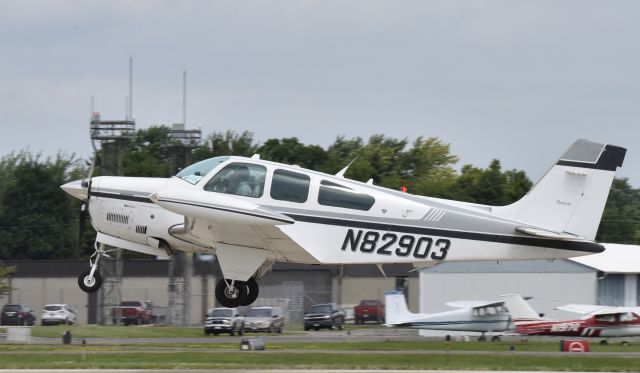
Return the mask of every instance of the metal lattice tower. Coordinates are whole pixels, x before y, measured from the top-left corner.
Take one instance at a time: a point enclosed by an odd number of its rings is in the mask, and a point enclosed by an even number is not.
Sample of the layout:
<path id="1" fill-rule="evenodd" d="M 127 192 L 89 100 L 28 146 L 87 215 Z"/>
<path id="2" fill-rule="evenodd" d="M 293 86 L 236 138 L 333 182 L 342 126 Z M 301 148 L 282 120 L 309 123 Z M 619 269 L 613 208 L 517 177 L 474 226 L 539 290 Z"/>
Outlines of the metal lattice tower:
<path id="1" fill-rule="evenodd" d="M 178 326 L 185 326 L 191 323 L 190 317 L 191 311 L 190 307 L 191 299 L 191 282 L 193 270 L 193 254 L 178 251 L 170 258 L 169 267 L 169 282 L 168 286 L 169 298 L 168 324 Z M 201 130 L 185 130 L 185 125 L 183 124 L 173 124 L 169 134 L 173 142 L 170 149 L 170 163 L 171 173 L 174 174 L 184 167 L 191 163 L 191 151 L 197 147 L 201 139 Z"/>
<path id="2" fill-rule="evenodd" d="M 100 114 L 94 112 L 91 119 L 91 137 L 95 152 L 100 154 L 100 171 L 103 176 L 120 176 L 124 175 L 123 157 L 126 146 L 135 134 L 135 120 L 129 119 L 120 121 L 102 120 Z M 106 324 L 111 318 L 111 310 L 119 305 L 122 299 L 122 272 L 123 268 L 122 249 L 108 247 L 105 249 L 110 252 L 109 257 L 103 256 L 98 267 L 103 280 L 103 284 L 98 295 L 98 314 L 97 323 Z M 100 150 L 96 147 L 96 142 L 100 142 Z"/>

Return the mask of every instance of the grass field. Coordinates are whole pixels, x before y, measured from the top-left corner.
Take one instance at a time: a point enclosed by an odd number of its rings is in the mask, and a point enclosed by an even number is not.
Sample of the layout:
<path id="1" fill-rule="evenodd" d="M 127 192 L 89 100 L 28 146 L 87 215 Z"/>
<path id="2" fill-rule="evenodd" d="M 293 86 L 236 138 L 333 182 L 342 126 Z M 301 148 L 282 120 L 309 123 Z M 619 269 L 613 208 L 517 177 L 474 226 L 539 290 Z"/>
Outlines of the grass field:
<path id="1" fill-rule="evenodd" d="M 137 369 L 152 368 L 177 369 L 214 368 L 226 369 L 243 368 L 266 369 L 271 368 L 324 369 L 452 369 L 560 371 L 640 371 L 640 356 L 623 356 L 624 352 L 640 354 L 640 344 L 625 346 L 614 344 L 602 346 L 594 341 L 591 345 L 593 351 L 603 355 L 557 354 L 560 341 L 498 342 L 449 342 L 429 340 L 409 341 L 362 341 L 353 336 L 342 342 L 293 342 L 279 341 L 274 337 L 266 342 L 267 351 L 239 351 L 239 342 L 221 338 L 217 343 L 215 337 L 204 337 L 201 328 L 90 326 L 61 326 L 57 327 L 34 327 L 31 335 L 52 338 L 51 344 L 0 344 L 0 368 L 24 368 L 74 369 L 87 368 Z M 83 347 L 75 340 L 73 345 L 63 345 L 60 340 L 63 330 L 70 330 L 75 338 L 158 338 L 158 343 L 144 344 L 99 345 L 92 342 Z M 173 342 L 170 338 L 197 338 L 188 344 Z M 290 334 L 298 334 L 295 329 Z"/>

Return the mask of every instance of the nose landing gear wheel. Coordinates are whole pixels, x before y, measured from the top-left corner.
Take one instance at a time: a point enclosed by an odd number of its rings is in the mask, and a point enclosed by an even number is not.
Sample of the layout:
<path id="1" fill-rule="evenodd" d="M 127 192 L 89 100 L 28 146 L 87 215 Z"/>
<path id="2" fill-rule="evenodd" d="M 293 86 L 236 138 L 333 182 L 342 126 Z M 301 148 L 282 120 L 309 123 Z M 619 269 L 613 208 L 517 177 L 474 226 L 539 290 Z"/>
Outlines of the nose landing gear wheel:
<path id="1" fill-rule="evenodd" d="M 89 293 L 93 293 L 97 291 L 101 287 L 102 283 L 102 279 L 100 274 L 95 270 L 93 276 L 90 275 L 92 271 L 88 270 L 79 275 L 78 280 L 78 284 L 81 289 L 85 292 Z"/>
<path id="2" fill-rule="evenodd" d="M 215 291 L 216 298 L 221 305 L 225 307 L 232 308 L 238 307 L 243 304 L 247 297 L 247 287 L 245 282 L 239 281 L 234 281 L 231 287 L 231 281 L 227 282 L 229 280 L 222 279 L 217 283 Z"/>

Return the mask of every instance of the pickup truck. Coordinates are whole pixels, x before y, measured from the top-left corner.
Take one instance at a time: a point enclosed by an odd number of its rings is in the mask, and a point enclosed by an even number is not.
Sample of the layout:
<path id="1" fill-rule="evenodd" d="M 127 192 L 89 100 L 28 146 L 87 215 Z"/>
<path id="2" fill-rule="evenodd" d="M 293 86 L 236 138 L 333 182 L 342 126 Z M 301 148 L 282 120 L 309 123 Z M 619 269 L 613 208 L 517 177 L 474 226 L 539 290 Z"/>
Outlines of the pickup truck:
<path id="1" fill-rule="evenodd" d="M 153 306 L 150 302 L 142 301 L 122 301 L 119 306 L 112 309 L 112 318 L 113 324 L 117 324 L 118 320 L 122 324 L 127 325 L 132 324 L 137 325 L 151 323 L 154 321 L 153 311 L 152 310 Z"/>
<path id="2" fill-rule="evenodd" d="M 377 300 L 362 300 L 359 305 L 354 308 L 354 316 L 356 324 L 362 324 L 367 321 L 373 321 L 379 324 L 383 323 L 385 318 L 385 310 L 384 305 L 381 301 Z"/>

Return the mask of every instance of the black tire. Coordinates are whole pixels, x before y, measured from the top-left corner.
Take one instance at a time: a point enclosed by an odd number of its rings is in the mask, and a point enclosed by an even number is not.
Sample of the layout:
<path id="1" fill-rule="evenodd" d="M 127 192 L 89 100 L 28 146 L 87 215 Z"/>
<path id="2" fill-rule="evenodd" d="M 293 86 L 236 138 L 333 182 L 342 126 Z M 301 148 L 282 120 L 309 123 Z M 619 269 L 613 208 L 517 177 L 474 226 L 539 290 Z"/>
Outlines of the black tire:
<path id="1" fill-rule="evenodd" d="M 217 336 L 219 333 L 220 332 L 214 331 L 212 332 L 214 336 Z"/>
<path id="2" fill-rule="evenodd" d="M 89 293 L 93 293 L 99 290 L 102 284 L 102 280 L 101 276 L 98 272 L 94 272 L 93 279 L 89 277 L 91 270 L 86 271 L 81 273 L 78 277 L 78 284 L 82 291 Z"/>
<path id="3" fill-rule="evenodd" d="M 499 342 L 501 340 L 500 336 L 493 336 L 491 339 L 492 342 Z"/>
<path id="4" fill-rule="evenodd" d="M 608 341 L 609 340 L 602 340 L 598 343 L 601 345 L 607 345 L 609 344 Z"/>
<path id="5" fill-rule="evenodd" d="M 627 341 L 623 341 L 619 344 L 622 346 L 628 346 L 631 344 Z"/>
<path id="6" fill-rule="evenodd" d="M 483 335 L 484 336 L 480 336 L 478 339 L 478 341 L 482 342 L 486 341 L 486 337 Z"/>
<path id="7" fill-rule="evenodd" d="M 269 334 L 273 333 L 273 326 L 274 325 L 270 324 L 268 329 L 268 333 L 271 333 Z"/>
<path id="8" fill-rule="evenodd" d="M 307 331 L 311 329 L 308 325 L 304 325 L 304 330 Z"/>
<path id="9" fill-rule="evenodd" d="M 239 307 L 246 298 L 247 287 L 244 282 L 240 281 L 235 281 L 234 286 L 231 290 L 231 292 L 228 291 L 227 283 L 225 279 L 221 279 L 216 286 L 215 292 L 216 298 L 221 305 L 225 307 L 232 308 Z"/>
<path id="10" fill-rule="evenodd" d="M 277 332 L 280 334 L 282 334 L 283 326 L 284 325 L 280 325 Z"/>
<path id="11" fill-rule="evenodd" d="M 236 332 L 235 329 L 235 325 L 233 325 L 229 332 L 230 336 L 235 336 Z"/>
<path id="12" fill-rule="evenodd" d="M 206 330 L 204 330 L 204 334 L 207 336 L 210 335 L 210 331 Z"/>
<path id="13" fill-rule="evenodd" d="M 245 334 L 244 324 L 242 324 L 239 331 L 239 335 L 242 336 Z"/>
<path id="14" fill-rule="evenodd" d="M 245 300 L 243 301 L 241 305 L 243 306 L 247 306 L 255 302 L 258 297 L 259 293 L 259 286 L 255 279 L 254 278 L 250 278 L 246 283 L 247 293 Z"/>
<path id="15" fill-rule="evenodd" d="M 318 326 L 314 326 L 313 330 L 314 328 L 314 331 L 319 331 L 319 327 Z"/>
<path id="16" fill-rule="evenodd" d="M 339 330 L 343 330 L 344 320 L 344 318 L 340 318 L 340 323 L 338 324 L 338 328 Z"/>

